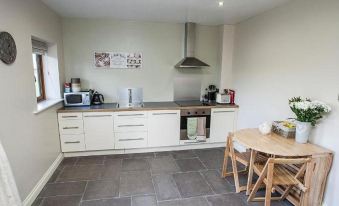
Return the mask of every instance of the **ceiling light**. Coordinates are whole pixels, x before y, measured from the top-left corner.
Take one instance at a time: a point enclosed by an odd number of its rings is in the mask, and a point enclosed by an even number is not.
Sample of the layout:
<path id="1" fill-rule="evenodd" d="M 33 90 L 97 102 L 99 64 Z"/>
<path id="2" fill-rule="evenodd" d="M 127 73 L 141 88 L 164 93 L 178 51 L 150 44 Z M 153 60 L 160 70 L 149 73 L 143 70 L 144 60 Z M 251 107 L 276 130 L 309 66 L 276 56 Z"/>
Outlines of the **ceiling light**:
<path id="1" fill-rule="evenodd" d="M 224 3 L 223 1 L 219 1 L 218 3 L 219 7 L 221 7 L 225 4 Z"/>

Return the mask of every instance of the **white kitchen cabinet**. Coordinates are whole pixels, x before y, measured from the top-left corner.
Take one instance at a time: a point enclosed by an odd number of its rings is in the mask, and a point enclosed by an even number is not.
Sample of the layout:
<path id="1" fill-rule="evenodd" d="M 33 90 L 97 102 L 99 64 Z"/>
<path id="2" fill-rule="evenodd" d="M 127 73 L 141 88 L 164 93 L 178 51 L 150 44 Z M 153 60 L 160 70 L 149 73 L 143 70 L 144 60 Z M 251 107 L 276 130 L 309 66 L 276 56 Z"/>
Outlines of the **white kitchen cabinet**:
<path id="1" fill-rule="evenodd" d="M 84 131 L 85 135 L 85 140 L 86 150 L 103 150 L 114 149 L 114 143 L 113 120 L 113 113 L 109 112 L 86 112 L 88 113 L 83 113 Z"/>
<path id="2" fill-rule="evenodd" d="M 62 152 L 70 152 L 81 151 L 85 151 L 84 133 L 83 126 L 83 120 L 82 113 L 59 113 L 58 116 L 59 129 L 60 139 L 60 143 Z"/>
<path id="3" fill-rule="evenodd" d="M 126 149 L 139 148 L 143 148 L 147 147 L 147 136 L 148 136 L 147 132 L 133 131 L 131 132 L 121 132 L 115 133 L 115 149 Z"/>
<path id="4" fill-rule="evenodd" d="M 114 125 L 115 145 L 115 149 L 124 149 L 139 148 L 143 148 L 147 147 L 148 137 L 148 113 L 145 111 L 125 111 L 121 112 L 114 112 Z"/>
<path id="5" fill-rule="evenodd" d="M 63 152 L 70 152 L 81 151 L 85 151 L 85 145 L 84 138 L 84 134 L 69 134 L 65 135 L 61 135 L 60 137 L 61 143 L 61 147 Z"/>
<path id="6" fill-rule="evenodd" d="M 210 142 L 225 142 L 229 133 L 230 132 L 234 132 L 235 128 L 235 124 L 237 115 L 237 109 L 233 108 L 213 108 L 211 111 L 211 116 L 210 137 Z"/>
<path id="7" fill-rule="evenodd" d="M 149 111 L 148 118 L 148 147 L 170 146 L 179 145 L 180 139 L 180 110 L 156 110 L 154 111 Z"/>
<path id="8" fill-rule="evenodd" d="M 83 134 L 83 120 L 75 119 L 77 120 L 59 120 L 59 130 L 60 134 L 64 135 L 65 134 Z"/>

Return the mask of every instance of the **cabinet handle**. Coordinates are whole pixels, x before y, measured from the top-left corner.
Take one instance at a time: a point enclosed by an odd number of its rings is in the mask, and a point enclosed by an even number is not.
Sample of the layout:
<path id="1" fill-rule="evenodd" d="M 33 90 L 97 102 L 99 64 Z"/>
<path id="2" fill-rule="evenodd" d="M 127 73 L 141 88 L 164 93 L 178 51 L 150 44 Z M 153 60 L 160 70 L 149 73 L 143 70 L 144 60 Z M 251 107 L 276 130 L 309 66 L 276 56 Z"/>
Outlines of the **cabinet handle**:
<path id="1" fill-rule="evenodd" d="M 63 127 L 63 129 L 78 129 L 80 127 Z"/>
<path id="2" fill-rule="evenodd" d="M 75 115 L 73 116 L 62 116 L 62 118 L 75 118 L 79 117 Z"/>
<path id="3" fill-rule="evenodd" d="M 152 113 L 152 115 L 176 115 L 179 113 Z"/>
<path id="4" fill-rule="evenodd" d="M 119 141 L 122 141 L 120 142 L 125 141 L 131 141 L 140 140 L 144 140 L 144 138 L 130 138 L 126 139 L 119 139 Z"/>
<path id="5" fill-rule="evenodd" d="M 213 113 L 228 113 L 233 112 L 235 111 L 213 111 Z"/>
<path id="6" fill-rule="evenodd" d="M 138 125 L 118 125 L 118 127 L 134 127 L 145 126 L 142 124 Z"/>
<path id="7" fill-rule="evenodd" d="M 119 114 L 121 115 L 117 115 L 122 117 L 127 116 L 144 116 L 144 114 Z"/>
<path id="8" fill-rule="evenodd" d="M 110 117 L 113 115 L 85 115 L 87 116 L 83 116 L 86 117 Z"/>
<path id="9" fill-rule="evenodd" d="M 76 144 L 81 142 L 79 141 L 68 141 L 63 143 L 67 144 Z"/>

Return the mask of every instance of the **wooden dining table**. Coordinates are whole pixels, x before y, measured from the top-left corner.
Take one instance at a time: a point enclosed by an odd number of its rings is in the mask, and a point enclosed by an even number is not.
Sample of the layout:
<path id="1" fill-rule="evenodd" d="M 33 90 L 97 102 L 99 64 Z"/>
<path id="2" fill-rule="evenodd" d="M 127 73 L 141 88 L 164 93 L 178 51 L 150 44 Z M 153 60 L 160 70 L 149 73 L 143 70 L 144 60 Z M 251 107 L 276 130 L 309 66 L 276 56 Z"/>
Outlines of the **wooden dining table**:
<path id="1" fill-rule="evenodd" d="M 246 129 L 240 130 L 234 133 L 233 141 L 234 141 L 244 146 L 249 149 L 259 152 L 275 156 L 290 157 L 311 157 L 311 162 L 307 166 L 304 178 L 304 185 L 309 189 L 299 195 L 298 191 L 293 190 L 287 198 L 292 204 L 306 206 L 318 206 L 322 205 L 323 197 L 328 174 L 332 165 L 333 155 L 332 151 L 311 143 L 301 144 L 296 142 L 295 139 L 289 139 L 273 133 L 266 135 L 261 134 L 258 129 L 255 128 L 251 129 Z M 284 191 L 278 187 L 276 191 L 280 192 Z"/>

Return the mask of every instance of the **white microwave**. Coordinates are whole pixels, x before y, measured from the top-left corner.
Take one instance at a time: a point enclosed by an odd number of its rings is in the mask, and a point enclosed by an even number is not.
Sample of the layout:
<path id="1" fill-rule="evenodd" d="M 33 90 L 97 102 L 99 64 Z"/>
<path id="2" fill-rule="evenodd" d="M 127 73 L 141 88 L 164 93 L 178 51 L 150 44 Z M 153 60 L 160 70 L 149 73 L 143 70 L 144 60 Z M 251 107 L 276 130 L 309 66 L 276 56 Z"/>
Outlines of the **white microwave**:
<path id="1" fill-rule="evenodd" d="M 64 106 L 87 106 L 91 105 L 92 98 L 93 94 L 92 91 L 84 91 L 82 92 L 78 92 L 64 93 Z"/>

